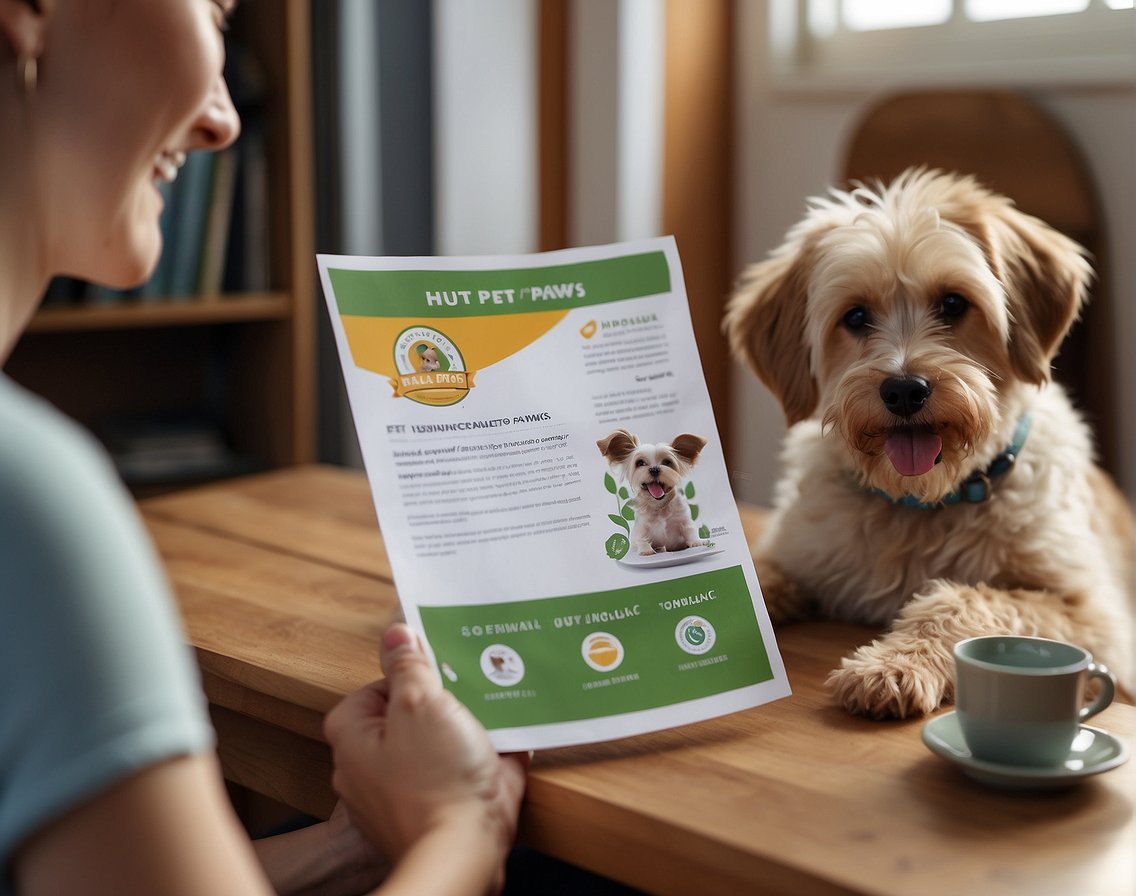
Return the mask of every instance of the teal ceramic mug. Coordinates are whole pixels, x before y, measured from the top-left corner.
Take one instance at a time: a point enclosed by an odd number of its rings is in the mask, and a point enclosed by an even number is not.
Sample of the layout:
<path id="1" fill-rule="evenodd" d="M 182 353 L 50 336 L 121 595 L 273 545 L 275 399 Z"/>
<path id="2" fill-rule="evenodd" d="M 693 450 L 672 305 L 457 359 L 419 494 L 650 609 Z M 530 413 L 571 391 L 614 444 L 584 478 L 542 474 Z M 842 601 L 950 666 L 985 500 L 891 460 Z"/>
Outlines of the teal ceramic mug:
<path id="1" fill-rule="evenodd" d="M 1090 652 L 1074 644 L 1033 637 L 994 635 L 962 640 L 955 645 L 957 719 L 967 745 L 975 759 L 1020 766 L 1059 766 L 1066 760 L 1081 723 L 1107 707 L 1115 697 L 1116 679 L 1105 666 L 1094 662 Z M 1099 682 L 1097 694 L 1087 703 L 1086 696 L 1090 679 Z"/>

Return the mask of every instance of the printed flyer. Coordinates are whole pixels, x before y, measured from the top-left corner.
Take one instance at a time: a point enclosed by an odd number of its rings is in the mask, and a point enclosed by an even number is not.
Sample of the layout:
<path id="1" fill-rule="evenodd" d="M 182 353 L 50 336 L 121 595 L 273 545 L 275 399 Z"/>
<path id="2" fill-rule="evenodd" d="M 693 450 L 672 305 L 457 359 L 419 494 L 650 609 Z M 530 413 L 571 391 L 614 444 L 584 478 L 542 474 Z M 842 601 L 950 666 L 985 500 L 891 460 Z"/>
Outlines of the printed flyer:
<path id="1" fill-rule="evenodd" d="M 377 516 L 407 621 L 425 636 L 444 685 L 475 713 L 501 751 L 546 748 L 618 738 L 706 719 L 785 697 L 790 691 L 731 491 L 693 333 L 678 252 L 673 237 L 605 246 L 508 257 L 317 257 Z"/>

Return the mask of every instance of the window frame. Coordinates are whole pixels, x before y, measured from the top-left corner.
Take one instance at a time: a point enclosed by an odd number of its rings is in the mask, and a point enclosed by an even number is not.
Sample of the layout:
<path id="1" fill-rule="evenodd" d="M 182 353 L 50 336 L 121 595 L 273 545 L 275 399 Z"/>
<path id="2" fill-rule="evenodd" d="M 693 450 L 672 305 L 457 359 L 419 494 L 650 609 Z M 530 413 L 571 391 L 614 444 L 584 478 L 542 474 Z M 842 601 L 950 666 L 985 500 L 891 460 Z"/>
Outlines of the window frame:
<path id="1" fill-rule="evenodd" d="M 1136 86 L 1136 9 L 1111 9 L 1101 0 L 1096 0 L 1082 12 L 1024 18 L 970 22 L 961 12 L 962 0 L 955 0 L 955 12 L 947 23 L 856 32 L 839 24 L 832 36 L 813 36 L 807 24 L 807 0 L 768 0 L 770 59 L 774 86 L 791 90 L 861 90 L 887 87 L 988 86 Z"/>

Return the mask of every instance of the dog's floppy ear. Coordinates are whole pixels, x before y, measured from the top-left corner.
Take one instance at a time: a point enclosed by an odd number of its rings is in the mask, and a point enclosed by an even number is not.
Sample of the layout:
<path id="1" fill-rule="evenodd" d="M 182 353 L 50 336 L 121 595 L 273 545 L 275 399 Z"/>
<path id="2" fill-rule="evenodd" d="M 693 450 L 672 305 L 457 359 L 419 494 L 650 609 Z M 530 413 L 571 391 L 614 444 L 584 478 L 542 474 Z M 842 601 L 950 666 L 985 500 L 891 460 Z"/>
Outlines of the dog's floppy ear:
<path id="1" fill-rule="evenodd" d="M 1029 216 L 1007 203 L 991 207 L 982 217 L 980 238 L 984 243 L 991 264 L 1006 293 L 1011 322 L 1009 356 L 1014 369 L 1023 380 L 1040 385 L 1049 381 L 1052 361 L 1069 329 L 1077 319 L 1088 298 L 1093 272 L 1084 248 L 1035 217 Z"/>
<path id="2" fill-rule="evenodd" d="M 675 452 L 689 465 L 693 465 L 697 459 L 701 451 L 707 443 L 706 439 L 700 436 L 688 433 L 681 433 L 671 441 L 671 445 Z"/>
<path id="3" fill-rule="evenodd" d="M 637 437 L 626 430 L 618 429 L 603 439 L 597 441 L 597 445 L 602 455 L 612 463 L 622 463 L 634 450 L 639 444 Z"/>
<path id="4" fill-rule="evenodd" d="M 741 277 L 727 307 L 723 327 L 735 356 L 745 361 L 778 399 L 790 426 L 810 416 L 818 402 L 818 389 L 810 368 L 810 353 L 805 334 L 805 321 L 807 298 L 807 248 L 789 243 L 768 259 L 750 266 Z"/>

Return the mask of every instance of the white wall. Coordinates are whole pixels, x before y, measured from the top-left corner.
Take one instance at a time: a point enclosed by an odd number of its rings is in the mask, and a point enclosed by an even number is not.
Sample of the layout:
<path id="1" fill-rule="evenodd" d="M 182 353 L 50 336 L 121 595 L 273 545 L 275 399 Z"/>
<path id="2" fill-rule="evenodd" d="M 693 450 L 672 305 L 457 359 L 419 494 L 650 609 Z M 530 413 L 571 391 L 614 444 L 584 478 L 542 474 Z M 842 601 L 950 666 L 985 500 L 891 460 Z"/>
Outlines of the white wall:
<path id="1" fill-rule="evenodd" d="M 537 111 L 537 4 L 528 0 L 434 0 L 435 184 L 435 251 L 440 255 L 525 253 L 537 249 L 538 222 Z"/>
<path id="2" fill-rule="evenodd" d="M 738 83 L 737 100 L 738 167 L 736 178 L 738 193 L 735 253 L 739 266 L 760 259 L 780 242 L 787 228 L 802 215 L 805 198 L 822 192 L 836 178 L 847 132 L 873 94 L 855 93 L 783 92 L 774 88 L 769 73 L 764 0 L 737 0 Z M 1116 414 L 1121 431 L 1119 481 L 1130 496 L 1136 498 L 1136 363 L 1126 340 L 1136 334 L 1136 252 L 1127 251 L 1136 241 L 1136 86 L 1109 88 L 1048 88 L 1031 93 L 1037 101 L 1067 127 L 1076 139 L 1099 185 L 1109 232 L 1115 356 L 1118 360 Z M 733 398 L 735 469 L 731 471 L 738 499 L 768 504 L 779 467 L 779 444 L 785 429 L 779 407 L 763 386 L 739 365 Z"/>
<path id="3" fill-rule="evenodd" d="M 569 140 L 569 240 L 577 247 L 660 235 L 662 195 L 665 8 L 658 0 L 575 0 L 569 6 Z"/>
<path id="4" fill-rule="evenodd" d="M 435 186 L 436 252 L 447 255 L 532 252 L 537 248 L 538 202 L 538 0 L 433 0 L 436 182 Z M 572 245 L 587 245 L 658 235 L 661 213 L 664 5 L 656 0 L 573 0 L 569 8 L 570 65 L 569 236 Z"/>

